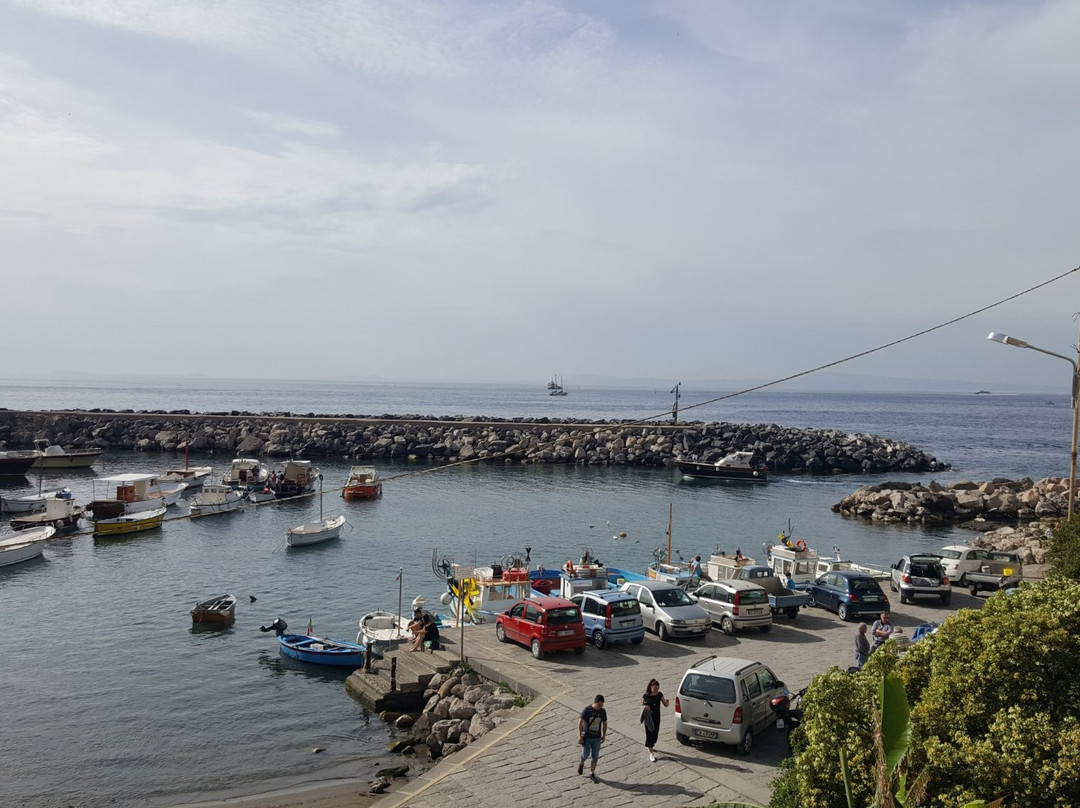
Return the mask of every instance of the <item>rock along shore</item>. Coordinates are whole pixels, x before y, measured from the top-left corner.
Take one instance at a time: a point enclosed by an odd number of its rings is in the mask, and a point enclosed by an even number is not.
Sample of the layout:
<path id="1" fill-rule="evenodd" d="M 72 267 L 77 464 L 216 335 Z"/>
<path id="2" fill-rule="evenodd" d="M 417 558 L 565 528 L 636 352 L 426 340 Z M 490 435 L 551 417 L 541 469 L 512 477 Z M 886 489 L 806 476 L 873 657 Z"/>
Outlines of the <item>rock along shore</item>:
<path id="1" fill-rule="evenodd" d="M 556 421 L 545 418 L 427 417 L 416 415 L 369 416 L 231 412 L 211 413 L 90 410 L 41 412 L 0 410 L 0 448 L 29 448 L 35 438 L 47 438 L 66 447 L 169 452 L 180 451 L 299 458 L 342 457 L 377 460 L 407 460 L 436 463 L 470 461 L 659 467 L 672 465 L 678 457 L 711 462 L 732 451 L 749 450 L 761 455 L 776 472 L 817 474 L 941 471 L 950 467 L 914 446 L 873 435 L 835 430 L 787 428 L 773 424 L 681 423 L 614 421 Z"/>

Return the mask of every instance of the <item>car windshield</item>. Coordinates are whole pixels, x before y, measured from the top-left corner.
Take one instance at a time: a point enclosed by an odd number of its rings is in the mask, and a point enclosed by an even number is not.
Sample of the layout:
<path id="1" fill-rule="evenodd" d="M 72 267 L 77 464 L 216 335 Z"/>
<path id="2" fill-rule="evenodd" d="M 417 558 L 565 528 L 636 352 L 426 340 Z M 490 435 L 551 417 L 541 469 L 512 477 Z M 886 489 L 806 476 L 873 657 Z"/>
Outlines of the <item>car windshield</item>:
<path id="1" fill-rule="evenodd" d="M 655 600 L 658 605 L 670 607 L 692 605 L 695 603 L 686 592 L 678 588 L 656 590 L 653 592 Z"/>
<path id="2" fill-rule="evenodd" d="M 931 578 L 939 578 L 941 574 L 940 566 L 936 565 L 932 566 L 926 563 L 918 564 L 912 563 L 910 571 L 910 575 L 914 577 Z"/>
<path id="3" fill-rule="evenodd" d="M 686 677 L 680 689 L 681 696 L 698 698 L 720 703 L 733 704 L 736 700 L 735 685 L 733 680 L 718 678 L 702 674 L 690 673 Z"/>
<path id="4" fill-rule="evenodd" d="M 763 590 L 746 590 L 739 593 L 739 602 L 742 604 L 762 604 L 768 602 L 768 594 Z"/>
<path id="5" fill-rule="evenodd" d="M 631 599 L 612 601 L 611 606 L 612 615 L 621 616 L 640 613 L 640 605 L 637 600 Z"/>
<path id="6" fill-rule="evenodd" d="M 881 591 L 879 586 L 874 580 L 858 579 L 850 580 L 851 592 L 862 593 L 880 593 Z"/>
<path id="7" fill-rule="evenodd" d="M 580 622 L 581 618 L 579 610 L 575 607 L 566 607 L 562 608 L 556 608 L 548 610 L 548 625 L 559 624 L 567 624 Z"/>
<path id="8" fill-rule="evenodd" d="M 1016 562 L 1019 560 L 1017 555 L 1012 553 L 1001 551 L 990 551 L 987 556 L 988 560 L 1005 561 Z"/>
<path id="9" fill-rule="evenodd" d="M 956 550 L 942 549 L 940 552 L 940 554 L 943 558 L 956 560 L 961 558 L 961 552 Z"/>

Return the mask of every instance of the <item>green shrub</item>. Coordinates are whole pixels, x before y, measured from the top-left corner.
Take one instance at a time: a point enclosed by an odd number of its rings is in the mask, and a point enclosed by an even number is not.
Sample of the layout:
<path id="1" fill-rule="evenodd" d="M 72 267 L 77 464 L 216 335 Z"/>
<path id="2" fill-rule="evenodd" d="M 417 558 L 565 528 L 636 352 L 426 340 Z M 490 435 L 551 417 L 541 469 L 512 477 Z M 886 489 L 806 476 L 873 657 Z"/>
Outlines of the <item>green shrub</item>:
<path id="1" fill-rule="evenodd" d="M 1069 578 L 1075 580 L 1080 580 L 1080 517 L 1075 517 L 1070 520 L 1061 522 L 1053 531 L 1050 545 L 1047 551 L 1046 558 L 1051 567 L 1051 576 Z"/>

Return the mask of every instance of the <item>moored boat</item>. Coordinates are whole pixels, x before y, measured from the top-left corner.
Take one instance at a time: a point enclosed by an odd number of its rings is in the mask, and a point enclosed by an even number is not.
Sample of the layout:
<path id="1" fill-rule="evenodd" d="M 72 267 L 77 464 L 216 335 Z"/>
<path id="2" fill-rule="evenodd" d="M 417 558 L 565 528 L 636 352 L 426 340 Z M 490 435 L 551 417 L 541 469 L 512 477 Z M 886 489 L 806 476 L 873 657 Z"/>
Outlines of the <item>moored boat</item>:
<path id="1" fill-rule="evenodd" d="M 237 458 L 232 461 L 228 470 L 222 478 L 222 484 L 233 487 L 250 489 L 255 488 L 262 489 L 268 485 L 270 474 L 270 468 L 262 461 L 252 458 Z"/>
<path id="2" fill-rule="evenodd" d="M 160 482 L 158 475 L 150 474 L 128 473 L 95 479 L 94 483 L 95 497 L 87 507 L 93 512 L 95 520 L 119 517 L 171 506 L 177 502 L 187 487 L 184 483 L 165 484 Z M 113 496 L 98 498 L 96 495 L 98 484 L 114 487 Z"/>
<path id="3" fill-rule="evenodd" d="M 248 497 L 248 493 L 224 485 L 214 484 L 203 485 L 202 490 L 192 498 L 190 506 L 189 515 L 193 517 L 199 517 L 219 513 L 225 513 L 237 510 L 243 507 Z"/>
<path id="4" fill-rule="evenodd" d="M 350 470 L 349 477 L 342 491 L 343 498 L 347 501 L 376 498 L 382 495 L 382 484 L 379 478 L 378 472 L 375 468 L 367 466 L 353 466 Z"/>
<path id="5" fill-rule="evenodd" d="M 102 449 L 65 449 L 61 446 L 44 439 L 34 440 L 35 448 L 40 454 L 31 468 L 36 469 L 54 470 L 59 469 L 89 469 L 102 453 Z"/>
<path id="6" fill-rule="evenodd" d="M 55 533 L 54 528 L 47 526 L 35 530 L 20 533 L 0 539 L 0 567 L 9 566 L 31 560 L 42 555 L 45 544 Z"/>
<path id="7" fill-rule="evenodd" d="M 214 470 L 209 466 L 195 466 L 182 469 L 171 469 L 166 471 L 159 476 L 160 482 L 164 484 L 177 483 L 185 483 L 189 491 L 203 486 Z"/>
<path id="8" fill-rule="evenodd" d="M 204 624 L 215 624 L 224 625 L 234 622 L 236 601 L 235 595 L 221 594 L 196 603 L 190 612 L 193 624 L 197 625 Z"/>
<path id="9" fill-rule="evenodd" d="M 23 451 L 13 450 L 11 451 L 0 451 L 0 477 L 24 477 L 41 455 L 36 451 Z"/>
<path id="10" fill-rule="evenodd" d="M 167 511 L 166 507 L 160 507 L 156 509 L 121 515 L 110 518 L 97 519 L 95 512 L 94 531 L 94 537 L 107 537 L 130 534 L 150 530 L 161 526 Z"/>
<path id="11" fill-rule="evenodd" d="M 338 538 L 347 519 L 343 514 L 327 518 L 323 517 L 323 494 L 320 474 L 319 509 L 319 521 L 307 523 L 286 530 L 286 543 L 291 547 L 307 546 L 324 542 Z"/>
<path id="12" fill-rule="evenodd" d="M 82 506 L 76 505 L 70 491 L 64 489 L 55 496 L 45 499 L 45 510 L 41 513 L 23 515 L 9 520 L 12 527 L 16 531 L 38 527 L 49 526 L 58 531 L 70 530 L 78 527 L 78 523 L 86 511 Z"/>
<path id="13" fill-rule="evenodd" d="M 322 665 L 361 667 L 364 665 L 364 648 L 357 643 L 341 640 L 304 635 L 287 633 L 287 622 L 277 617 L 270 626 L 260 626 L 261 631 L 275 631 L 278 639 L 280 654 L 304 662 Z"/>
<path id="14" fill-rule="evenodd" d="M 66 488 L 56 489 L 57 490 L 42 493 L 9 498 L 0 496 L 0 512 L 13 513 L 31 513 L 44 510 L 49 499 L 58 497 L 71 495 L 70 489 Z"/>
<path id="15" fill-rule="evenodd" d="M 271 472 L 269 487 L 274 493 L 277 498 L 285 498 L 299 496 L 313 492 L 317 483 L 321 478 L 321 474 L 318 468 L 313 466 L 311 461 L 301 460 L 288 460 L 280 473 Z"/>
<path id="16" fill-rule="evenodd" d="M 768 466 L 761 457 L 750 451 L 737 451 L 728 454 L 713 462 L 705 462 L 693 460 L 676 459 L 676 465 L 685 477 L 696 479 L 719 479 L 764 482 L 768 481 Z"/>
<path id="17" fill-rule="evenodd" d="M 366 614 L 360 619 L 356 643 L 366 648 L 370 648 L 373 654 L 380 656 L 396 647 L 412 636 L 408 628 L 408 620 L 401 616 L 384 610 L 377 610 Z"/>

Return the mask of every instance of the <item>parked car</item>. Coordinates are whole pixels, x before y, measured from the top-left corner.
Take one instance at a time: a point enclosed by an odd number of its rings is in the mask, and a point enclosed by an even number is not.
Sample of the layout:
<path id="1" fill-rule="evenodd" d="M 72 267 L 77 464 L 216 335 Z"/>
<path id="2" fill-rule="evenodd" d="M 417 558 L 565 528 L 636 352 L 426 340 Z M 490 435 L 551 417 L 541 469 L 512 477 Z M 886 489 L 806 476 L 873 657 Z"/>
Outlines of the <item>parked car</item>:
<path id="1" fill-rule="evenodd" d="M 770 699 L 783 694 L 785 685 L 762 663 L 741 659 L 711 656 L 696 663 L 684 673 L 675 701 L 675 731 L 677 740 L 682 744 L 698 741 L 718 742 L 736 746 L 741 754 L 748 754 L 752 747 L 754 734 L 775 723 L 775 716 L 770 707 Z"/>
<path id="2" fill-rule="evenodd" d="M 643 621 L 646 627 L 656 632 L 660 639 L 665 640 L 675 637 L 704 636 L 711 628 L 712 621 L 708 613 L 700 606 L 682 589 L 674 584 L 658 581 L 632 581 L 623 583 L 620 589 L 639 600 Z"/>
<path id="3" fill-rule="evenodd" d="M 618 590 L 590 590 L 573 596 L 571 600 L 581 611 L 586 634 L 597 648 L 602 648 L 609 643 L 628 641 L 638 645 L 643 641 L 645 631 L 638 600 L 629 593 Z"/>
<path id="4" fill-rule="evenodd" d="M 980 570 L 987 556 L 987 550 L 963 545 L 951 545 L 941 548 L 938 552 L 942 569 L 949 579 L 952 585 L 966 586 L 966 573 Z"/>
<path id="5" fill-rule="evenodd" d="M 825 573 L 807 585 L 811 606 L 820 606 L 836 612 L 840 619 L 845 621 L 865 614 L 877 614 L 891 611 L 888 597 L 874 578 L 866 573 L 847 570 L 839 570 Z"/>
<path id="6" fill-rule="evenodd" d="M 740 629 L 756 628 L 763 633 L 769 631 L 772 626 L 772 611 L 769 601 L 769 593 L 761 586 L 744 580 L 732 579 L 703 584 L 690 597 L 709 614 L 714 624 L 718 623 L 724 634 L 733 635 Z"/>
<path id="7" fill-rule="evenodd" d="M 951 588 L 949 580 L 942 567 L 940 557 L 934 554 L 917 554 L 904 556 L 892 566 L 890 584 L 893 591 L 899 591 L 900 602 L 905 603 L 917 596 L 937 597 L 943 605 L 947 605 L 951 598 Z"/>
<path id="8" fill-rule="evenodd" d="M 534 597 L 519 600 L 507 611 L 496 616 L 496 636 L 500 642 L 516 642 L 530 647 L 534 657 L 540 659 L 552 651 L 573 649 L 578 654 L 583 653 L 587 642 L 580 609 L 572 601 L 559 597 Z"/>

